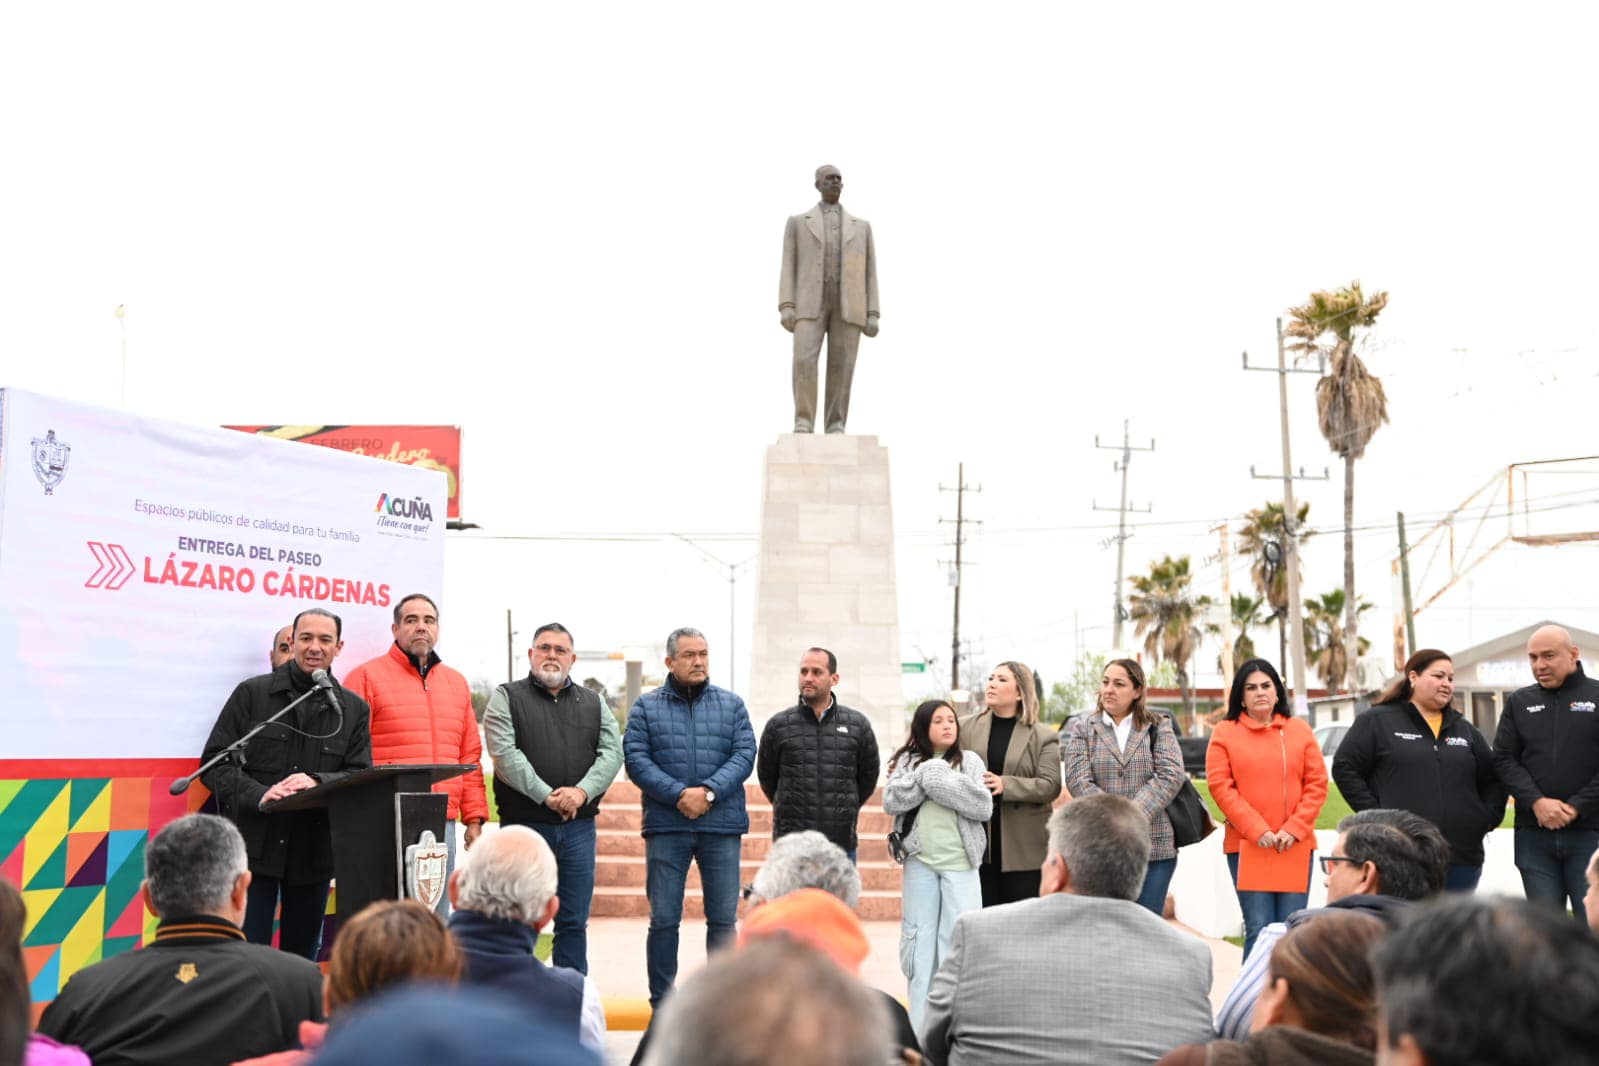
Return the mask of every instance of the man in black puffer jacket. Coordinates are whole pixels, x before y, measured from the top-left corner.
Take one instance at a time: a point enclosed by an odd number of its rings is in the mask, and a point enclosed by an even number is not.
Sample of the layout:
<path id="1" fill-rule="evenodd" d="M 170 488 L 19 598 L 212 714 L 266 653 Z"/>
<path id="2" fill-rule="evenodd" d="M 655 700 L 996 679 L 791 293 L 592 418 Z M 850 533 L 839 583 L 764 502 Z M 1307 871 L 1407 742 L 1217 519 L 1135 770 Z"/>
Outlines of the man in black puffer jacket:
<path id="1" fill-rule="evenodd" d="M 800 699 L 796 705 L 773 716 L 764 727 L 758 750 L 757 775 L 761 788 L 774 808 L 773 839 L 792 832 L 815 829 L 846 851 L 853 862 L 857 853 L 857 814 L 876 786 L 881 761 L 870 721 L 859 712 L 838 704 L 832 691 L 839 681 L 836 657 L 824 648 L 809 648 L 800 664 Z"/>

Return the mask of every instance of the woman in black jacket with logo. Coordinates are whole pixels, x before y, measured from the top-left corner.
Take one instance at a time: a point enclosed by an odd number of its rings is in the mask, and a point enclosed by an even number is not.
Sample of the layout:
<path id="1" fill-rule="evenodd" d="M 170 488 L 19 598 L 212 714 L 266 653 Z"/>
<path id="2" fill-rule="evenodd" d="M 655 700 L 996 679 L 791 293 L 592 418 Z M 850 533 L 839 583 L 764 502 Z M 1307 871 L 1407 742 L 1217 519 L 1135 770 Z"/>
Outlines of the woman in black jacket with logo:
<path id="1" fill-rule="evenodd" d="M 1483 839 L 1503 817 L 1506 797 L 1493 766 L 1491 747 L 1479 731 L 1449 704 L 1453 693 L 1453 662 L 1444 651 L 1424 648 L 1410 657 L 1401 676 L 1379 695 L 1378 702 L 1354 721 L 1336 753 L 1331 773 L 1343 796 L 1355 811 L 1379 808 L 1407 810 L 1428 819 L 1440 829 L 1452 848 L 1445 891 L 1473 892 L 1480 878 L 1484 860 Z"/>

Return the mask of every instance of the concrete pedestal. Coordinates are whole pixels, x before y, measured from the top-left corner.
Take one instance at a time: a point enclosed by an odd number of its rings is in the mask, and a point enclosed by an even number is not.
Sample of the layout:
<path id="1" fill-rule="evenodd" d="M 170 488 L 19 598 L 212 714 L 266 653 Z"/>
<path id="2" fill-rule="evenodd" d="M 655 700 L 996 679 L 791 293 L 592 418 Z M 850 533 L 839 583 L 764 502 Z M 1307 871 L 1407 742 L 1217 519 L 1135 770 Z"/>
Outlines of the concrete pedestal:
<path id="1" fill-rule="evenodd" d="M 747 701 L 758 738 L 767 718 L 798 701 L 798 665 L 805 648 L 819 645 L 834 652 L 839 662 L 838 700 L 871 718 L 884 759 L 905 735 L 888 452 L 873 436 L 806 434 L 784 434 L 766 451 L 751 680 Z"/>

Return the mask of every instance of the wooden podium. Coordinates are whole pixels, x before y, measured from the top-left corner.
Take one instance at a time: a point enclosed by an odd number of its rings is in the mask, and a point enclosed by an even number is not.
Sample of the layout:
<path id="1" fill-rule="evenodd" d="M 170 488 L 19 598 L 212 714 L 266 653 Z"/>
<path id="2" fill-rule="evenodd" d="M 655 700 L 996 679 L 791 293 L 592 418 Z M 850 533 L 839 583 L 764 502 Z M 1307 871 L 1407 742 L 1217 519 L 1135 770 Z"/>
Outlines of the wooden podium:
<path id="1" fill-rule="evenodd" d="M 426 829 L 442 845 L 445 840 L 448 796 L 430 791 L 434 783 L 481 769 L 473 764 L 387 764 L 352 772 L 338 779 L 277 800 L 261 808 L 268 813 L 284 813 L 323 808 L 329 812 L 336 879 L 336 913 L 340 925 L 373 901 L 406 897 L 407 893 L 402 869 L 407 848 L 417 843 Z"/>

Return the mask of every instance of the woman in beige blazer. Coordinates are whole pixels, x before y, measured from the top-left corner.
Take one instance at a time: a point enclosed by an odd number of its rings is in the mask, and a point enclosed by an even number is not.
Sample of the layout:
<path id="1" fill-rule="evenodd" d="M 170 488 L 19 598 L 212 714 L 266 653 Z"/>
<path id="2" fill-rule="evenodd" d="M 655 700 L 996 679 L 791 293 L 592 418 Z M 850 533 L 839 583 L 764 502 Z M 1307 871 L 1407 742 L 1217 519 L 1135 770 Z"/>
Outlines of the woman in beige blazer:
<path id="1" fill-rule="evenodd" d="M 1033 672 L 1023 664 L 1007 661 L 996 667 L 987 680 L 984 709 L 960 721 L 960 746 L 977 753 L 989 768 L 983 779 L 994 799 L 994 812 L 987 826 L 988 845 L 979 871 L 984 907 L 1038 897 L 1040 884 L 1040 868 L 1046 855 L 1047 825 L 1053 802 L 1062 791 L 1058 733 L 1038 722 L 1038 699 Z"/>

